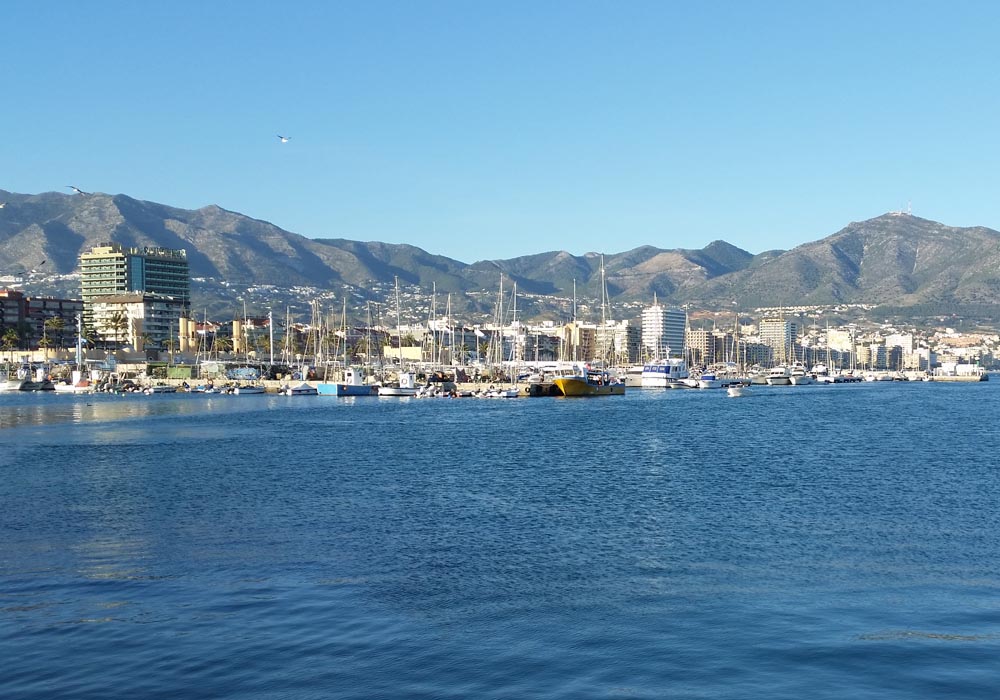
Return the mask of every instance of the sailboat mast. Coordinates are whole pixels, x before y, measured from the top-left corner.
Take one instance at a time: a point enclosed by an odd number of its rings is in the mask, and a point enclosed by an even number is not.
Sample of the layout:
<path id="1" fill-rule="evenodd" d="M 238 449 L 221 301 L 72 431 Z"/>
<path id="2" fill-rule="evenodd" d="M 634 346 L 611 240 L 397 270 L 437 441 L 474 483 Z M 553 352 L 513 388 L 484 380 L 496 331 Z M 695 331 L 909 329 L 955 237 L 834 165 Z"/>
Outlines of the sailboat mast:
<path id="1" fill-rule="evenodd" d="M 604 262 L 604 256 L 602 253 L 600 270 L 601 278 L 601 290 L 602 296 L 601 305 L 602 322 L 601 341 L 602 345 L 601 350 L 601 358 L 607 368 L 608 360 L 607 315 L 607 300 L 608 302 Z"/>
<path id="2" fill-rule="evenodd" d="M 573 293 L 572 316 L 573 329 L 570 340 L 572 345 L 572 360 L 577 362 L 577 345 L 576 338 L 578 334 L 578 330 L 576 325 L 577 321 L 577 303 L 576 280 L 574 277 L 573 284 Z"/>
<path id="3" fill-rule="evenodd" d="M 345 373 L 345 380 L 346 378 L 346 371 L 348 364 L 347 339 L 348 335 L 347 331 L 346 316 L 346 295 L 343 302 L 342 326 L 344 347 L 343 354 L 343 369 Z"/>
<path id="4" fill-rule="evenodd" d="M 76 359 L 77 370 L 82 372 L 82 317 L 79 313 L 76 317 L 77 323 L 77 328 Z"/>
<path id="5" fill-rule="evenodd" d="M 431 363 L 436 364 L 436 332 L 435 327 L 436 323 L 436 282 L 432 282 L 432 301 L 430 311 L 429 323 L 428 324 L 430 332 L 430 347 L 428 356 Z"/>
<path id="6" fill-rule="evenodd" d="M 395 300 L 397 323 L 397 345 L 399 364 L 399 371 L 401 372 L 403 368 L 403 358 L 401 342 L 401 322 L 400 315 L 399 292 L 399 288 L 398 275 L 395 278 Z"/>
<path id="7" fill-rule="evenodd" d="M 274 366 L 274 333 L 273 314 L 273 310 L 269 309 L 268 312 L 269 340 L 269 358 L 270 366 Z"/>

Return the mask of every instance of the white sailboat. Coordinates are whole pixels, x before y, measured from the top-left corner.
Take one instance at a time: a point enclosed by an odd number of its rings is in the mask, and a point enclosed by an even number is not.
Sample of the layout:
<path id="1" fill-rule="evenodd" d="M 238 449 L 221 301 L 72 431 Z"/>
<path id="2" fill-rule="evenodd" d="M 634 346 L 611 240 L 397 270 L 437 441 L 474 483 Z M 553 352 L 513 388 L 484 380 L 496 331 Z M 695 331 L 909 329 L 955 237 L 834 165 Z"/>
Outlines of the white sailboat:
<path id="1" fill-rule="evenodd" d="M 89 379 L 84 376 L 83 368 L 82 347 L 82 319 L 80 315 L 76 315 L 78 328 L 76 349 L 75 366 L 71 373 L 71 377 L 69 383 L 56 383 L 54 386 L 55 391 L 62 393 L 92 393 L 94 388 Z"/>
<path id="2" fill-rule="evenodd" d="M 399 288 L 398 277 L 395 278 L 395 301 L 397 325 L 397 343 L 399 367 L 398 380 L 378 387 L 378 396 L 397 397 L 411 397 L 416 396 L 417 390 L 415 375 L 411 372 L 403 372 L 403 361 L 401 339 L 401 326 L 399 300 Z"/>

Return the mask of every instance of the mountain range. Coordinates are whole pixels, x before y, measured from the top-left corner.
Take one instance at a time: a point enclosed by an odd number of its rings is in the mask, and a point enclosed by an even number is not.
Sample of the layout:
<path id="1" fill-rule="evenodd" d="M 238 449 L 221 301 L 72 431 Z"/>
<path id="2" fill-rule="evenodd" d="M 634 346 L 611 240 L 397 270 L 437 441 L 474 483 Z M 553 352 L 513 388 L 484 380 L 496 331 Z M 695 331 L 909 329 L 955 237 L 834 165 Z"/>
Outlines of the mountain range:
<path id="1" fill-rule="evenodd" d="M 0 274 L 19 275 L 31 270 L 63 276 L 77 270 L 79 254 L 103 242 L 187 250 L 192 277 L 207 280 L 194 292 L 210 296 L 213 285 L 235 288 L 263 285 L 325 289 L 354 288 L 363 291 L 394 282 L 453 294 L 496 290 L 499 269 L 518 285 L 519 294 L 567 297 L 575 290 L 599 299 L 602 269 L 611 301 L 652 301 L 654 295 L 667 304 L 714 308 L 793 305 L 866 303 L 903 308 L 993 307 L 1000 291 L 1000 233 L 985 227 L 958 228 L 898 212 L 851 224 L 825 238 L 790 249 L 753 254 L 720 240 L 697 250 L 643 246 L 626 252 L 573 255 L 562 250 L 468 264 L 409 245 L 330 239 L 311 239 L 214 205 L 190 211 L 119 194 L 21 194 L 0 190 Z"/>

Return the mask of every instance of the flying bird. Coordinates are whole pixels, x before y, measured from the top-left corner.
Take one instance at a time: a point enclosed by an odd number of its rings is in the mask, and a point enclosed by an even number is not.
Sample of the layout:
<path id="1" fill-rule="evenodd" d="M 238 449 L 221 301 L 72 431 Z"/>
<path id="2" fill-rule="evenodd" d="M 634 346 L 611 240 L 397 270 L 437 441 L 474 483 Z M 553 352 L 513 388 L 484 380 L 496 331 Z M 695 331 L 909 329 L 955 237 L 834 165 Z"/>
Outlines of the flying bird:
<path id="1" fill-rule="evenodd" d="M 290 139 L 290 137 L 283 136 L 279 134 L 278 133 L 277 138 L 279 138 L 281 143 L 287 143 Z"/>
<path id="2" fill-rule="evenodd" d="M 89 194 L 75 186 L 69 185 L 65 187 L 72 189 L 75 193 L 83 195 Z"/>
<path id="3" fill-rule="evenodd" d="M 0 209 L 1 209 L 5 208 L 6 204 L 6 202 L 0 202 Z"/>

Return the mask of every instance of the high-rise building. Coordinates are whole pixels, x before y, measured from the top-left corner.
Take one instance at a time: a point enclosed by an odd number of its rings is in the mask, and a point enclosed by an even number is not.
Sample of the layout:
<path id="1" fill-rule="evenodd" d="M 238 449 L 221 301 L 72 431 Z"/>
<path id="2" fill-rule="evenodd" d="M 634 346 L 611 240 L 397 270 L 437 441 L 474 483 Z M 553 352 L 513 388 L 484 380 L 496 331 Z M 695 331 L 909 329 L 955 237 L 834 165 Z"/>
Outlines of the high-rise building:
<path id="1" fill-rule="evenodd" d="M 773 357 L 775 362 L 783 364 L 792 362 L 801 357 L 797 345 L 797 337 L 799 330 L 799 323 L 782 317 L 780 318 L 762 318 L 759 324 L 759 335 L 762 343 L 770 346 L 773 350 Z"/>
<path id="2" fill-rule="evenodd" d="M 81 294 L 84 304 L 84 322 L 87 327 L 96 330 L 103 337 L 122 341 L 121 333 L 111 331 L 104 318 L 99 324 L 95 310 L 101 301 L 101 315 L 109 308 L 107 303 L 120 306 L 119 311 L 130 314 L 137 314 L 144 303 L 148 305 L 158 299 L 161 307 L 179 310 L 168 315 L 186 315 L 190 306 L 190 278 L 186 251 L 154 247 L 127 248 L 115 243 L 104 243 L 80 255 L 81 283 Z M 139 305 L 120 302 L 123 295 L 137 296 L 146 300 Z M 129 319 L 131 329 L 146 313 Z M 156 336 L 162 335 L 154 330 Z"/>
<path id="3" fill-rule="evenodd" d="M 687 316 L 686 311 L 679 309 L 670 309 L 659 304 L 655 304 L 644 309 L 642 313 L 642 344 L 644 353 L 651 358 L 683 357 L 685 346 L 685 334 L 687 326 Z"/>
<path id="4" fill-rule="evenodd" d="M 190 304 L 190 284 L 189 267 L 185 250 L 173 250 L 162 248 L 125 248 L 119 244 L 107 243 L 93 248 L 80 256 L 81 280 L 81 294 L 85 305 L 89 305 L 95 298 L 140 292 L 168 296 L 179 302 L 187 309 Z"/>

